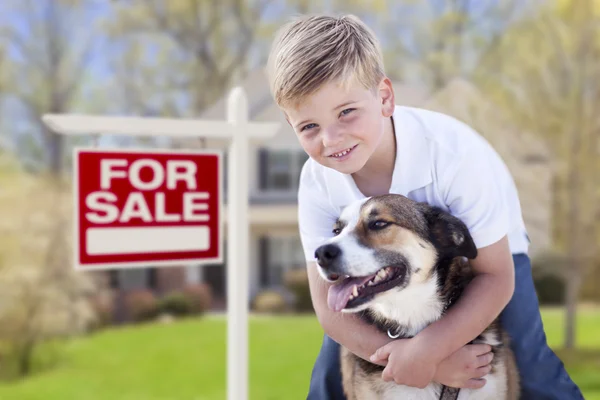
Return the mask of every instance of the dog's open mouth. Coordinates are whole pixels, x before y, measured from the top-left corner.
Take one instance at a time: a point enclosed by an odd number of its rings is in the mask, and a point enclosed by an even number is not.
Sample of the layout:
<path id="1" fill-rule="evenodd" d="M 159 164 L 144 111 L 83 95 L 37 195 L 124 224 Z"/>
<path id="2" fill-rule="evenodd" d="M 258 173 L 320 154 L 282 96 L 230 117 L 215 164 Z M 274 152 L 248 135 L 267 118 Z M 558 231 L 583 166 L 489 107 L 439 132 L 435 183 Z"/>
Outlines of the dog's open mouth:
<path id="1" fill-rule="evenodd" d="M 332 310 L 337 311 L 354 308 L 364 303 L 372 298 L 375 294 L 386 291 L 398 285 L 404 278 L 406 270 L 404 266 L 388 266 L 380 270 L 375 274 L 363 277 L 348 277 L 338 282 L 330 287 L 328 293 L 328 305 Z"/>

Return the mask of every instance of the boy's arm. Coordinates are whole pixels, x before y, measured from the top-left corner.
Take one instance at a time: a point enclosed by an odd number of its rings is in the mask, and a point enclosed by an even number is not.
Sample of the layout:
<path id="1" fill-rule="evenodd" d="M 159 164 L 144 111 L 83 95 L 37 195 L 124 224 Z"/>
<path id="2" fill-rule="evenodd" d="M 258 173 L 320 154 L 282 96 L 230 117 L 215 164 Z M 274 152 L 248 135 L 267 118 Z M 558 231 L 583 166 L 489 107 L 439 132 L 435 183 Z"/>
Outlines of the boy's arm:
<path id="1" fill-rule="evenodd" d="M 430 325 L 415 337 L 425 346 L 432 343 L 436 343 L 436 350 L 442 360 L 476 337 L 496 318 L 508 303 L 514 292 L 514 266 L 512 256 L 508 244 L 508 240 L 505 235 L 501 240 L 488 246 L 478 249 L 478 255 L 471 263 L 476 275 L 472 282 L 467 286 L 462 296 L 443 318 Z"/>
<path id="2" fill-rule="evenodd" d="M 384 366 L 388 364 L 387 356 L 378 360 L 369 358 L 377 349 L 381 349 L 390 344 L 404 342 L 403 340 L 391 340 L 388 336 L 362 321 L 354 314 L 334 312 L 327 307 L 327 292 L 330 285 L 320 277 L 317 271 L 315 262 L 307 262 L 309 284 L 314 308 L 319 322 L 327 335 L 350 350 L 354 354 L 370 362 Z M 437 371 L 432 378 L 436 381 L 450 386 L 475 389 L 483 387 L 485 383 L 481 378 L 488 373 L 493 356 L 488 345 L 472 345 L 463 347 L 439 363 L 443 368 Z M 433 346 L 428 346 L 429 350 Z"/>
<path id="3" fill-rule="evenodd" d="M 320 277 L 317 271 L 316 261 L 307 263 L 309 285 L 314 309 L 318 319 L 325 333 L 337 342 L 343 345 L 356 355 L 368 361 L 370 356 L 379 348 L 392 341 L 392 339 L 372 326 L 365 323 L 354 314 L 335 312 L 327 307 L 327 295 L 330 284 Z M 388 361 L 380 361 L 375 363 L 385 366 Z"/>
<path id="4" fill-rule="evenodd" d="M 450 212 L 466 224 L 478 249 L 478 255 L 471 263 L 476 275 L 457 302 L 444 317 L 430 325 L 413 338 L 409 344 L 390 343 L 376 352 L 377 359 L 390 357 L 383 378 L 412 386 L 422 387 L 430 382 L 440 361 L 478 336 L 500 313 L 510 300 L 514 291 L 514 267 L 507 237 L 510 228 L 509 201 L 516 201 L 517 192 L 511 189 L 507 170 L 491 147 L 482 140 L 473 140 L 470 145 L 462 147 L 456 163 L 450 168 L 439 171 L 440 193 Z M 450 123 L 451 129 L 460 130 L 465 136 L 476 133 L 462 123 Z"/>
<path id="5" fill-rule="evenodd" d="M 477 258 L 471 261 L 476 275 L 456 303 L 443 318 L 431 324 L 413 338 L 403 341 L 392 342 L 378 349 L 370 360 L 377 363 L 387 359 L 388 363 L 383 373 L 383 379 L 410 386 L 423 388 L 438 376 L 436 371 L 440 363 L 479 335 L 499 314 L 509 301 L 514 290 L 514 270 L 512 256 L 508 247 L 508 240 L 505 236 L 497 242 L 479 249 Z"/>
<path id="6" fill-rule="evenodd" d="M 443 318 L 430 325 L 416 337 L 425 344 L 436 343 L 440 357 L 445 357 L 475 338 L 496 318 L 511 299 L 514 289 L 514 266 L 507 236 L 510 228 L 509 201 L 514 200 L 517 195 L 516 191 L 511 192 L 510 179 L 504 175 L 509 173 L 492 147 L 482 140 L 472 138 L 472 143 L 464 148 L 455 167 L 446 169 L 440 179 L 444 201 L 453 215 L 463 221 L 468 228 L 478 249 L 478 256 L 470 262 L 476 275 L 457 302 Z M 457 121 L 451 129 L 460 131 L 462 135 L 477 135 L 471 128 Z"/>

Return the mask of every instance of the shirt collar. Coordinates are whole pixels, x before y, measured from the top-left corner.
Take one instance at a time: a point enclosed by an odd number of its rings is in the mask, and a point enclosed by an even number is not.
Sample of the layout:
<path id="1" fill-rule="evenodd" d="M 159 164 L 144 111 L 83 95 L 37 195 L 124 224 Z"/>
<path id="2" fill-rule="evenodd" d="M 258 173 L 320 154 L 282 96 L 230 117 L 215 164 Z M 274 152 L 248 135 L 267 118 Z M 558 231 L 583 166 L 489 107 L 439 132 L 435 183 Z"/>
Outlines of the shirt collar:
<path id="1" fill-rule="evenodd" d="M 406 195 L 412 191 L 423 187 L 433 182 L 430 158 L 430 144 L 426 135 L 426 131 L 419 126 L 421 122 L 417 120 L 408 112 L 398 105 L 396 108 L 393 117 L 396 139 L 396 156 L 394 172 L 392 177 L 391 192 Z"/>
<path id="2" fill-rule="evenodd" d="M 396 157 L 390 192 L 404 195 L 432 183 L 432 176 L 429 143 L 422 129 L 417 129 L 418 122 L 400 106 L 396 106 L 393 116 L 394 130 L 396 137 Z M 340 207 L 347 206 L 353 199 L 365 197 L 356 186 L 352 177 L 329 168 L 325 168 L 324 175 L 330 202 L 334 205 Z"/>

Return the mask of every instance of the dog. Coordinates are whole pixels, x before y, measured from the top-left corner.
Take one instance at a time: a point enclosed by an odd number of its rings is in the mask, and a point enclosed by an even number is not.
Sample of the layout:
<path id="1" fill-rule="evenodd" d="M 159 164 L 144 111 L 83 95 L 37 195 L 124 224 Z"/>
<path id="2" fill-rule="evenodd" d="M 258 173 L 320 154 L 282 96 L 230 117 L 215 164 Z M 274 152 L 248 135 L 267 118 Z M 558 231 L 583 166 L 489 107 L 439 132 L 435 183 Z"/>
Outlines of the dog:
<path id="1" fill-rule="evenodd" d="M 391 194 L 371 197 L 353 203 L 344 208 L 333 228 L 334 237 L 323 243 L 315 252 L 319 273 L 323 279 L 333 283 L 328 291 L 328 306 L 336 312 L 355 313 L 393 339 L 413 337 L 428 325 L 442 317 L 453 305 L 474 276 L 468 260 L 477 257 L 477 249 L 465 224 L 459 219 L 437 207 L 414 201 L 402 195 Z M 494 356 L 491 371 L 486 377 L 485 387 L 478 389 L 456 389 L 432 382 L 425 388 L 415 388 L 384 381 L 381 376 L 384 368 L 362 359 L 341 346 L 341 363 L 342 385 L 348 400 L 401 399 L 437 399 L 510 400 L 519 398 L 519 378 L 514 356 L 509 346 L 509 338 L 497 319 L 470 343 L 483 343 L 491 345 Z"/>

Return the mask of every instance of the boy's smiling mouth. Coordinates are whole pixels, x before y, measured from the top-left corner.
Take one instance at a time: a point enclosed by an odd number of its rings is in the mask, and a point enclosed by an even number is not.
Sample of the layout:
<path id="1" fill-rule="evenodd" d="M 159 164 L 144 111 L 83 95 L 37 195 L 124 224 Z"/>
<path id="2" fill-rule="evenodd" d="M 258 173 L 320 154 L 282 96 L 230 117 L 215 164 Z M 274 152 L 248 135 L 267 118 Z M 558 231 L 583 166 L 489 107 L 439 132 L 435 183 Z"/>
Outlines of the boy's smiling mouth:
<path id="1" fill-rule="evenodd" d="M 340 159 L 344 158 L 350 154 L 358 145 L 355 145 L 351 147 L 346 149 L 339 152 L 328 155 L 329 158 Z"/>

